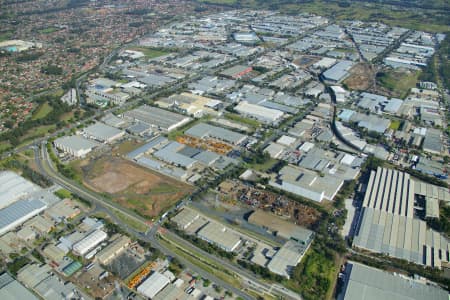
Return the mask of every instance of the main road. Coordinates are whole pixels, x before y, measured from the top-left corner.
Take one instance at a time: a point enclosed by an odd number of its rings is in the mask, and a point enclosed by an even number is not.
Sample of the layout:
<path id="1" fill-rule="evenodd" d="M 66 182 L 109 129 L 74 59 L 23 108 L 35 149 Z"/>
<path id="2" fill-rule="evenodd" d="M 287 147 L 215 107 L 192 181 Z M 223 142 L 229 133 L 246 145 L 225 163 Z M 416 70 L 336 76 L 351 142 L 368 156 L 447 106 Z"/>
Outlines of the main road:
<path id="1" fill-rule="evenodd" d="M 143 218 L 122 208 L 122 207 L 95 193 L 62 176 L 56 171 L 48 154 L 45 141 L 40 147 L 35 147 L 35 161 L 40 172 L 55 183 L 73 193 L 89 201 L 95 205 L 94 211 L 99 212 L 104 212 L 110 216 L 114 222 L 129 234 L 149 243 L 163 253 L 172 257 L 176 257 L 181 263 L 204 278 L 208 279 L 212 282 L 214 282 L 244 299 L 253 299 L 251 296 L 220 279 L 188 261 L 160 243 L 157 237 L 157 231 L 159 227 L 156 223 L 145 233 L 136 231 L 116 217 L 113 211 L 115 210 L 148 226 L 148 222 Z"/>

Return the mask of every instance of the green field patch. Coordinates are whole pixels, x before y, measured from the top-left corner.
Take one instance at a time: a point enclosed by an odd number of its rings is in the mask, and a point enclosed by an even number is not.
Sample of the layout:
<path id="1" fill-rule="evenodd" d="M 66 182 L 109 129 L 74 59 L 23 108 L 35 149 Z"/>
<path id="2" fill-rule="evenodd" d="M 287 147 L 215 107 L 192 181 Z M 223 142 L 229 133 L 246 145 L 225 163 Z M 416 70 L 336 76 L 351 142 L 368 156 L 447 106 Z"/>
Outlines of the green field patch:
<path id="1" fill-rule="evenodd" d="M 1 42 L 11 39 L 11 38 L 13 35 L 13 33 L 11 32 L 3 32 L 5 33 L 0 33 L 0 42 Z"/>
<path id="2" fill-rule="evenodd" d="M 394 97 L 405 98 L 408 94 L 411 88 L 415 87 L 418 81 L 419 81 L 420 71 L 413 72 L 411 71 L 407 71 L 387 70 L 389 71 L 380 72 L 376 75 L 378 84 L 383 87 L 390 91 Z"/>
<path id="3" fill-rule="evenodd" d="M 59 30 L 58 28 L 54 27 L 47 27 L 49 28 L 40 29 L 38 32 L 42 34 L 48 34 L 53 33 Z"/>
<path id="4" fill-rule="evenodd" d="M 401 124 L 402 123 L 398 120 L 391 120 L 390 129 L 394 130 L 398 130 Z"/>
<path id="5" fill-rule="evenodd" d="M 39 106 L 35 111 L 32 116 L 32 120 L 36 120 L 41 119 L 47 116 L 53 109 L 51 105 L 47 102 L 45 102 Z"/>
<path id="6" fill-rule="evenodd" d="M 140 222 L 133 218 L 126 215 L 119 211 L 115 210 L 114 209 L 114 213 L 117 217 L 119 219 L 123 222 L 137 231 L 142 232 L 146 231 L 148 228 L 146 225 L 141 222 Z"/>
<path id="7" fill-rule="evenodd" d="M 260 123 L 256 120 L 248 118 L 246 118 L 237 114 L 231 113 L 227 113 L 223 116 L 226 118 L 233 121 L 250 126 L 254 128 L 259 127 Z"/>

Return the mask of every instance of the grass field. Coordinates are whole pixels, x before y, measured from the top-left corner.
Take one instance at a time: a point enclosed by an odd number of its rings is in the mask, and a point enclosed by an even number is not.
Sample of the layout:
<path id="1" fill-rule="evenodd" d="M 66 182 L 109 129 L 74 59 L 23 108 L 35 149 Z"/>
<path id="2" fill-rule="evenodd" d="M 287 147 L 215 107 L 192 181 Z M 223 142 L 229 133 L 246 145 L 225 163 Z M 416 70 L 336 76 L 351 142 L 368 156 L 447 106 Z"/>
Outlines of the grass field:
<path id="1" fill-rule="evenodd" d="M 40 28 L 39 33 L 44 34 L 48 34 L 58 31 L 58 28 L 54 27 L 49 27 L 47 28 L 41 29 Z"/>
<path id="2" fill-rule="evenodd" d="M 137 231 L 142 232 L 144 232 L 149 228 L 140 222 L 127 216 L 119 211 L 115 210 L 114 209 L 114 213 L 117 217 L 119 219 L 126 224 Z"/>
<path id="3" fill-rule="evenodd" d="M 53 109 L 48 102 L 45 102 L 39 106 L 35 111 L 32 116 L 32 120 L 37 120 L 46 117 Z"/>
<path id="4" fill-rule="evenodd" d="M 3 142 L 0 142 L 0 153 L 4 151 L 5 151 L 9 150 L 12 146 L 9 142 L 5 141 L 1 141 Z"/>
<path id="5" fill-rule="evenodd" d="M 170 53 L 170 52 L 162 50 L 152 48 L 144 47 L 134 47 L 129 50 L 131 50 L 143 52 L 146 57 L 149 58 L 154 58 L 158 57 L 163 56 Z"/>
<path id="6" fill-rule="evenodd" d="M 260 123 L 257 121 L 253 119 L 246 118 L 237 114 L 231 113 L 227 113 L 223 116 L 226 118 L 233 121 L 247 125 L 253 127 L 251 128 L 256 128 L 260 126 Z"/>
<path id="7" fill-rule="evenodd" d="M 5 33 L 0 33 L 0 42 L 1 42 L 11 39 L 11 38 L 13 35 L 13 33 L 11 32 L 3 32 Z"/>
<path id="8" fill-rule="evenodd" d="M 405 72 L 393 70 L 388 70 L 390 71 L 382 72 L 377 74 L 377 84 L 386 89 L 390 92 L 393 97 L 405 98 L 408 94 L 411 88 L 415 87 L 418 81 L 419 81 L 420 71 L 407 71 Z"/>
<path id="9" fill-rule="evenodd" d="M 54 125 L 43 125 L 38 127 L 33 130 L 27 132 L 21 139 L 21 141 L 25 143 L 26 142 L 37 137 L 41 137 L 48 133 L 56 128 L 56 125 L 52 124 Z M 20 147 L 20 146 L 21 145 L 17 146 Z"/>
<path id="10" fill-rule="evenodd" d="M 399 129 L 401 122 L 398 120 L 392 120 L 390 125 L 390 129 L 397 130 Z"/>
<path id="11" fill-rule="evenodd" d="M 119 157 L 106 155 L 98 159 L 91 161 L 87 159 L 74 164 L 75 170 L 82 175 L 83 182 L 86 186 L 95 191 L 103 194 L 115 202 L 126 208 L 130 209 L 143 216 L 150 217 L 158 216 L 162 212 L 166 210 L 187 194 L 192 191 L 192 187 L 176 180 L 151 171 Z"/>

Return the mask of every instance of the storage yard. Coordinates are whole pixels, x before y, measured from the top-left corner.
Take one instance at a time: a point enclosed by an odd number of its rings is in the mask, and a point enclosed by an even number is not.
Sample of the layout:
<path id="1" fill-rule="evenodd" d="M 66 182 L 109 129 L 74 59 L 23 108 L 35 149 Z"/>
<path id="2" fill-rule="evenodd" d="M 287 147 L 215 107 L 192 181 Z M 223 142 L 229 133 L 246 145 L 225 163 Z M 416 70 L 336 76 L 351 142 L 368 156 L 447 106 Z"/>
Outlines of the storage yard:
<path id="1" fill-rule="evenodd" d="M 81 167 L 85 185 L 98 192 L 106 193 L 116 202 L 132 210 L 136 210 L 140 213 L 147 216 L 156 216 L 163 210 L 168 208 L 185 195 L 191 191 L 191 187 L 187 185 L 172 179 L 145 169 L 121 158 L 102 157 L 102 158 L 89 162 Z"/>

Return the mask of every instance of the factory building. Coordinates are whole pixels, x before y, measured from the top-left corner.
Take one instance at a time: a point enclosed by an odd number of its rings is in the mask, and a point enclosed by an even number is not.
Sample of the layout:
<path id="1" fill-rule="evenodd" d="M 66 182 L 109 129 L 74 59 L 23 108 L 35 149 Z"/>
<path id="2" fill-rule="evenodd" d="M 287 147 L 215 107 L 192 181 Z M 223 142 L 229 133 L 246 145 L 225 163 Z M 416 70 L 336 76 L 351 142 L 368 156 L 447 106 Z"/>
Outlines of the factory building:
<path id="1" fill-rule="evenodd" d="M 170 280 L 165 276 L 160 273 L 156 272 L 154 272 L 154 273 L 138 286 L 137 291 L 146 297 L 150 299 L 152 299 L 161 291 L 168 285 L 170 284 Z"/>
<path id="2" fill-rule="evenodd" d="M 204 123 L 198 123 L 186 131 L 185 134 L 202 139 L 212 138 L 214 139 L 221 140 L 228 143 L 235 145 L 239 145 L 241 143 L 246 140 L 247 136 L 224 128 L 211 125 Z"/>
<path id="3" fill-rule="evenodd" d="M 216 245 L 227 252 L 231 252 L 235 251 L 241 242 L 240 236 L 228 228 L 216 222 L 211 221 L 202 228 L 201 228 L 197 234 L 200 238 L 208 242 Z"/>
<path id="4" fill-rule="evenodd" d="M 4 208 L 18 200 L 40 190 L 38 186 L 27 180 L 15 173 L 10 171 L 2 171 L 0 174 L 0 209 Z"/>
<path id="5" fill-rule="evenodd" d="M 108 238 L 107 233 L 101 230 L 95 230 L 81 240 L 74 244 L 72 250 L 75 255 L 78 255 L 83 256 L 102 242 Z"/>
<path id="6" fill-rule="evenodd" d="M 330 82 L 337 83 L 348 77 L 349 73 L 349 71 L 353 65 L 353 61 L 341 61 L 329 69 L 322 73 L 322 75 L 321 75 L 323 79 Z"/>
<path id="7" fill-rule="evenodd" d="M 409 174 L 391 169 L 378 168 L 376 172 L 372 170 L 363 202 L 361 215 L 358 224 L 353 242 L 353 246 L 379 253 L 384 253 L 394 257 L 407 260 L 415 263 L 439 268 L 450 260 L 450 243 L 446 238 L 434 230 L 427 228 L 426 222 L 420 218 L 423 209 L 420 208 L 420 202 L 434 201 L 427 199 L 435 196 L 442 201 L 449 197 L 443 191 L 434 193 L 433 186 L 422 188 L 422 184 L 411 179 Z M 432 203 L 428 209 L 432 209 Z M 415 187 L 420 184 L 420 188 Z"/>
<path id="8" fill-rule="evenodd" d="M 55 147 L 63 151 L 68 154 L 78 158 L 83 157 L 92 151 L 96 147 L 100 145 L 100 144 L 94 141 L 85 138 L 80 136 L 74 135 L 76 136 L 67 136 L 56 139 L 54 142 Z"/>
<path id="9" fill-rule="evenodd" d="M 9 299 L 32 300 L 37 300 L 39 299 L 35 296 L 21 284 L 8 274 L 8 273 L 4 273 L 0 274 L 0 299 L 5 299 L 5 300 Z"/>
<path id="10" fill-rule="evenodd" d="M 411 278 L 406 276 L 381 270 L 355 262 L 348 262 L 345 269 L 344 286 L 341 293 L 337 297 L 338 300 L 359 300 L 382 299 L 391 299 L 440 300 L 446 300 L 450 298 L 448 292 L 436 285 L 432 285 L 420 280 Z"/>
<path id="11" fill-rule="evenodd" d="M 38 214 L 47 208 L 47 204 L 39 200 L 19 200 L 8 206 L 0 210 L 0 235 L 1 235 L 21 224 L 30 219 L 34 216 Z"/>
<path id="12" fill-rule="evenodd" d="M 288 165 L 279 171 L 279 174 L 270 181 L 269 184 L 274 187 L 312 200 L 320 202 L 324 199 L 332 201 L 344 183 L 344 179 L 339 176 L 335 176 L 327 173 L 322 176 L 319 173 L 302 168 L 291 165 Z"/>
<path id="13" fill-rule="evenodd" d="M 159 108 L 153 107 L 146 105 L 144 105 L 132 110 L 125 113 L 124 116 L 133 120 L 145 123 L 165 132 L 169 132 L 188 123 L 191 119 L 188 117 L 175 113 Z"/>
<path id="14" fill-rule="evenodd" d="M 175 216 L 171 218 L 171 221 L 175 223 L 180 229 L 185 230 L 193 223 L 197 220 L 198 220 L 200 216 L 198 212 L 189 208 L 185 207 Z"/>
<path id="15" fill-rule="evenodd" d="M 225 70 L 221 73 L 222 76 L 229 77 L 233 79 L 237 79 L 242 77 L 249 73 L 253 71 L 252 67 L 245 66 L 241 65 L 237 65 Z"/>
<path id="16" fill-rule="evenodd" d="M 85 128 L 83 130 L 84 135 L 88 138 L 93 139 L 100 142 L 109 143 L 121 138 L 124 136 L 125 132 L 114 127 L 98 122 Z"/>
<path id="17" fill-rule="evenodd" d="M 105 265 L 109 264 L 112 260 L 125 250 L 129 245 L 131 241 L 127 236 L 122 235 L 114 240 L 112 243 L 105 248 L 100 251 L 96 256 L 97 260 L 102 264 Z"/>
<path id="18" fill-rule="evenodd" d="M 245 101 L 241 101 L 238 105 L 234 107 L 234 110 L 243 115 L 247 117 L 253 118 L 261 122 L 269 124 L 278 124 L 282 119 L 284 115 L 282 111 L 274 109 L 268 108 L 258 105 L 249 103 Z"/>

